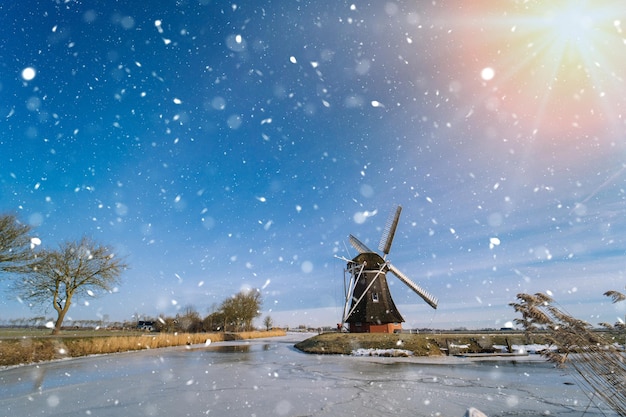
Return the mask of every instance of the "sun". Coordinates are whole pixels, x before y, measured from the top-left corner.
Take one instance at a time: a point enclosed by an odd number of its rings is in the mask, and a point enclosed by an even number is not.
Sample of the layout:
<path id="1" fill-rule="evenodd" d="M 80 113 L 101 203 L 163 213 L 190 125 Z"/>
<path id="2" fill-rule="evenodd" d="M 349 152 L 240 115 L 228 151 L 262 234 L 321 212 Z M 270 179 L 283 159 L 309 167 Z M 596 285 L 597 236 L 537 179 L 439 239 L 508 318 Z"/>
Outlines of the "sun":
<path id="1" fill-rule="evenodd" d="M 589 8 L 587 2 L 580 2 L 572 1 L 565 4 L 557 4 L 554 10 L 551 6 L 546 15 L 546 19 L 544 25 L 547 31 L 552 34 L 553 41 L 562 48 L 574 47 L 576 49 L 585 44 L 593 38 L 595 21 L 594 22 L 593 8 Z"/>
<path id="2" fill-rule="evenodd" d="M 592 129 L 619 121 L 625 88 L 626 40 L 621 23 L 626 24 L 626 9 L 622 2 L 605 0 L 596 1 L 570 0 L 540 1 L 504 1 L 494 2 L 483 0 L 464 6 L 465 22 L 459 20 L 463 58 L 476 64 L 473 70 L 484 91 L 489 91 L 491 107 L 512 113 L 516 117 L 532 124 L 533 128 L 559 132 L 575 129 Z"/>
<path id="3" fill-rule="evenodd" d="M 624 51 L 624 40 L 621 34 L 621 21 L 618 17 L 622 10 L 601 8 L 597 2 L 593 5 L 586 1 L 563 1 L 555 2 L 527 3 L 524 9 L 525 15 L 518 16 L 519 22 L 518 27 L 513 27 L 513 32 L 518 32 L 521 39 L 525 40 L 527 52 L 538 58 L 536 64 L 550 71 L 550 75 L 558 76 L 562 79 L 567 79 L 570 71 L 579 70 L 587 73 L 590 81 L 602 81 L 602 75 L 609 75 L 618 69 L 610 58 L 616 47 Z"/>

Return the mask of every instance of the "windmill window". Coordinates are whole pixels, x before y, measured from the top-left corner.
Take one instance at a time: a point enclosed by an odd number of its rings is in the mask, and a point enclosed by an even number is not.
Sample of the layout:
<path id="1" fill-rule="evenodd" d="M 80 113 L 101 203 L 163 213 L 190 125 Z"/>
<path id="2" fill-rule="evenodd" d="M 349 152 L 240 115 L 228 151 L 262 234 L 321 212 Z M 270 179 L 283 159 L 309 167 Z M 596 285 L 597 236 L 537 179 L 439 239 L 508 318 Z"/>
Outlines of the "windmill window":
<path id="1" fill-rule="evenodd" d="M 372 293 L 372 300 L 373 302 L 377 302 L 379 301 L 378 294 L 379 293 L 376 292 Z"/>

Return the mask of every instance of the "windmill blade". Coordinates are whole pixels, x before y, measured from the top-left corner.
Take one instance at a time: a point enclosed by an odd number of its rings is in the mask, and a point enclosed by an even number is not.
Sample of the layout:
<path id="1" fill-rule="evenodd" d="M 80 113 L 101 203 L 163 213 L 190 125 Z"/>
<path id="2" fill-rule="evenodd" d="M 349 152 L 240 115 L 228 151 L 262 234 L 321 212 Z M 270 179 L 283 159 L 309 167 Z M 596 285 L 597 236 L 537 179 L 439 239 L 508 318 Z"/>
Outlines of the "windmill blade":
<path id="1" fill-rule="evenodd" d="M 391 213 L 384 228 L 378 248 L 386 255 L 389 253 L 398 223 L 402 208 L 401 206 L 398 206 L 395 211 Z"/>
<path id="2" fill-rule="evenodd" d="M 371 250 L 364 244 L 354 236 L 350 234 L 349 237 L 350 244 L 360 253 L 372 253 L 373 251 Z"/>
<path id="3" fill-rule="evenodd" d="M 433 308 L 437 309 L 438 299 L 423 289 L 391 264 L 388 263 L 388 268 L 390 272 L 391 272 L 403 282 L 416 293 L 427 303 Z"/>

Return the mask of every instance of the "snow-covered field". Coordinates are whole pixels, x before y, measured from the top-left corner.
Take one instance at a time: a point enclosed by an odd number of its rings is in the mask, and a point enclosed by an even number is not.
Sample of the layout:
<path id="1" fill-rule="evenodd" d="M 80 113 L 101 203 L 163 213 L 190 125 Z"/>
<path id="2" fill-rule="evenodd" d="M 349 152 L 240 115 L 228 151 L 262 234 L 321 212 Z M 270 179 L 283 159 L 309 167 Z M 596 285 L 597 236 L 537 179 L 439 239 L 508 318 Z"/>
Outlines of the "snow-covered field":
<path id="1" fill-rule="evenodd" d="M 589 399 L 566 372 L 556 369 L 536 355 L 521 358 L 484 361 L 471 358 L 442 357 L 438 358 L 355 356 L 321 356 L 304 354 L 294 349 L 292 344 L 308 335 L 290 335 L 280 338 L 164 349 L 76 359 L 10 369 L 0 371 L 0 416 L 202 416 L 339 416 L 463 416 L 469 407 L 475 407 L 489 416 L 542 415 L 581 415 L 589 404 Z M 605 409 L 600 411 L 592 405 L 585 416 L 616 415 Z"/>

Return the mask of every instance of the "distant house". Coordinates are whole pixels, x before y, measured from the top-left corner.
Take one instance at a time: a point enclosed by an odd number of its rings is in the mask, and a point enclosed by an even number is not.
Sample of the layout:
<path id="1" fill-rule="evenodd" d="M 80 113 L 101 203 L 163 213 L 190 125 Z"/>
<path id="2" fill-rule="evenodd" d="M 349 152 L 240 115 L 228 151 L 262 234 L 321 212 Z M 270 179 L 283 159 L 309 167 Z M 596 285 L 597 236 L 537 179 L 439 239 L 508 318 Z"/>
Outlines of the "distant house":
<path id="1" fill-rule="evenodd" d="M 147 331 L 154 331 L 155 329 L 155 322 L 153 321 L 138 321 L 137 325 L 137 329 Z"/>

